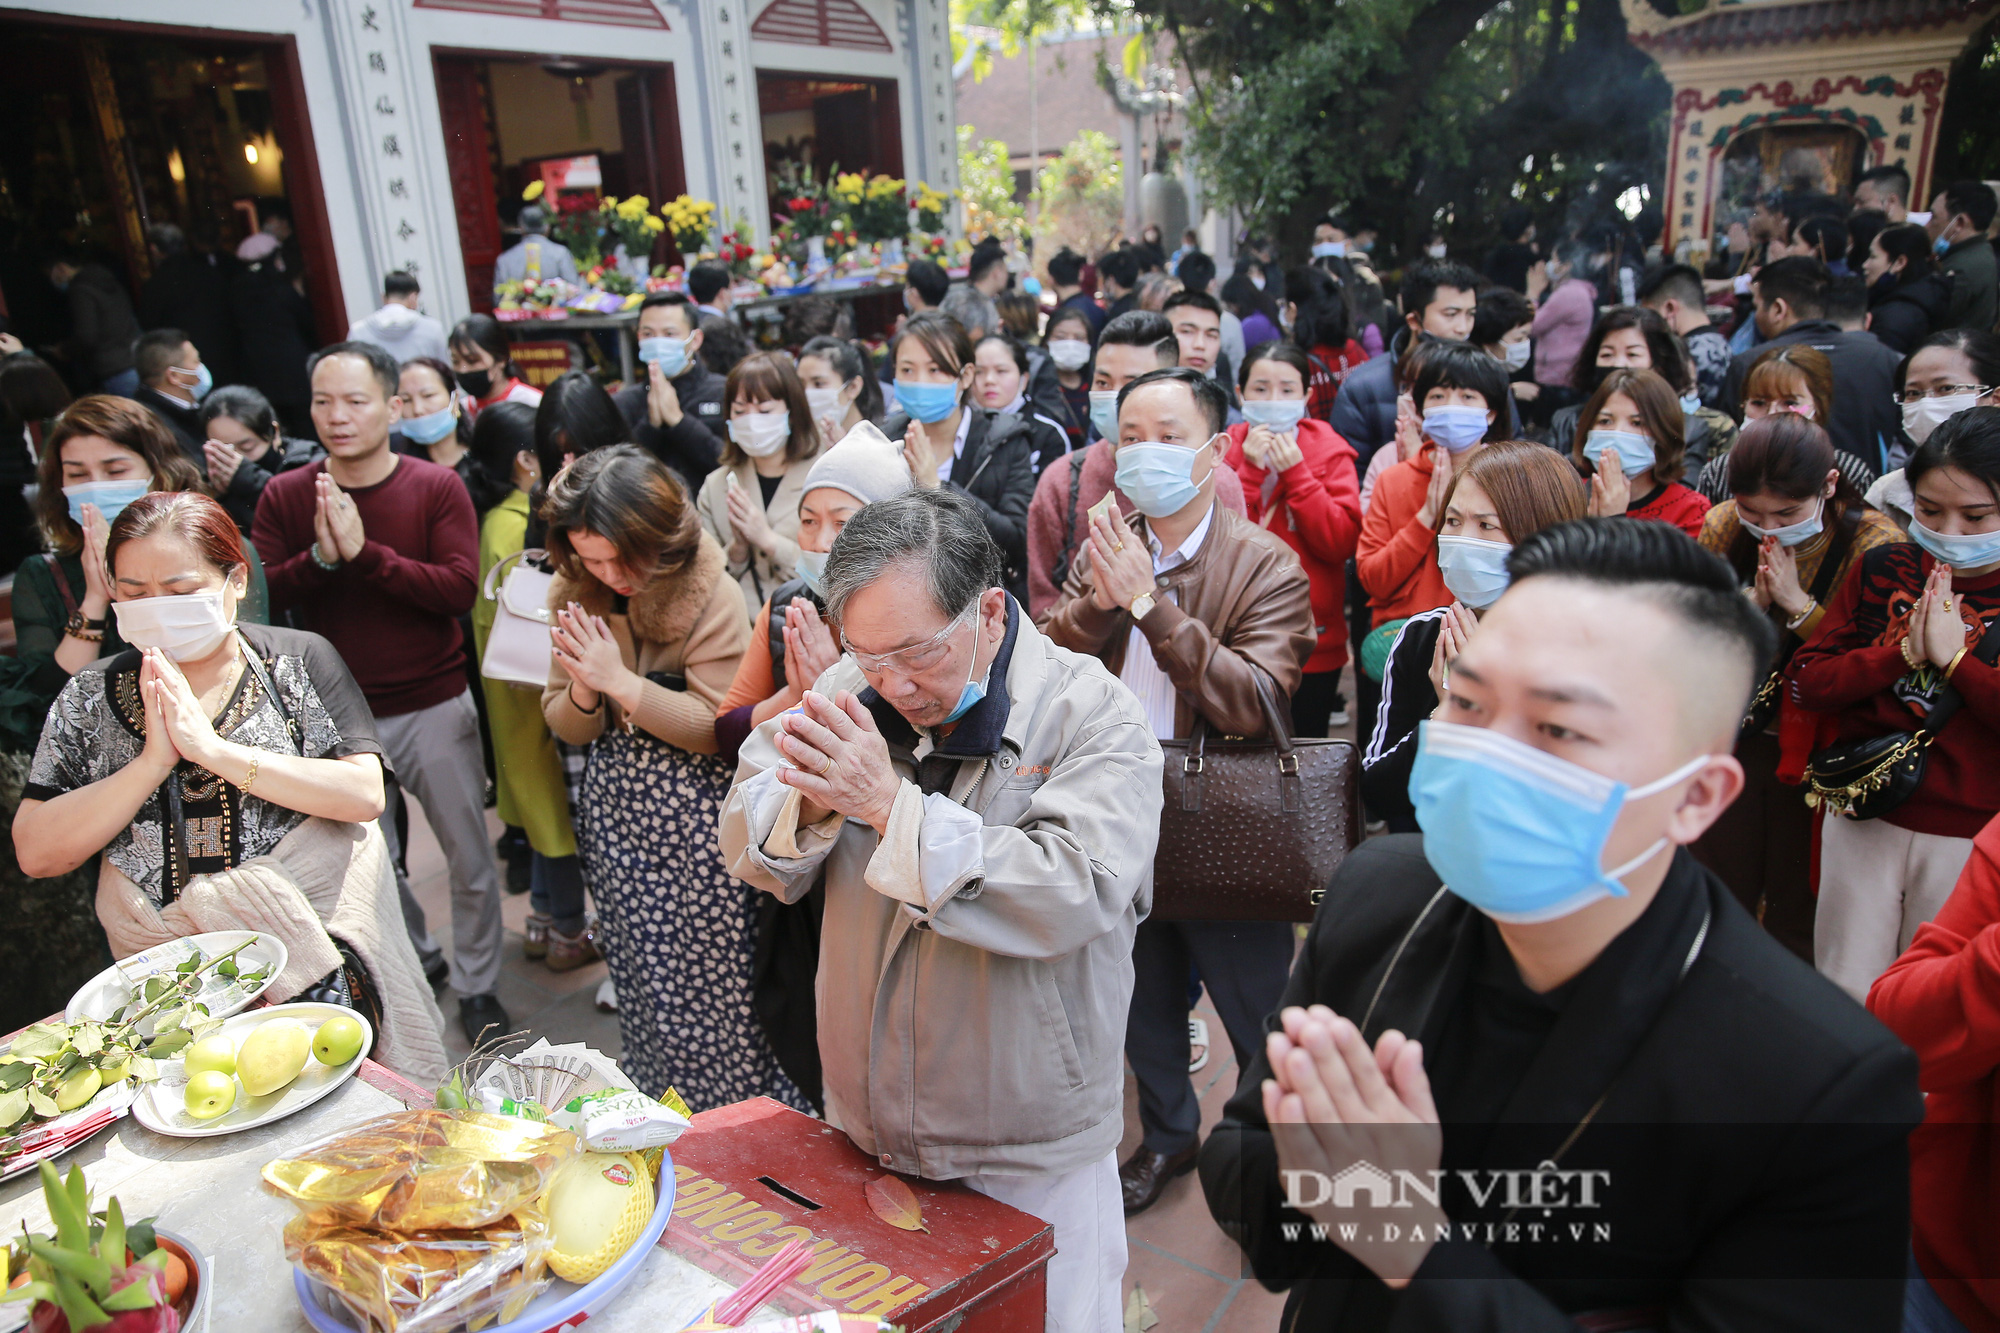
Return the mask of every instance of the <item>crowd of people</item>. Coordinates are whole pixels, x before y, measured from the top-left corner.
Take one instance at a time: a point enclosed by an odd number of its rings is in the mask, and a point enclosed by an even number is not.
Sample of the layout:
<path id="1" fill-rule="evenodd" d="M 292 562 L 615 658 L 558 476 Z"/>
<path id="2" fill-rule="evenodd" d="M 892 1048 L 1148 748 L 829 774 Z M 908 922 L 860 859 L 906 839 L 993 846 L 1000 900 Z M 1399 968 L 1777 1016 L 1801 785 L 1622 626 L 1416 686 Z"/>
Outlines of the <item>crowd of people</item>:
<path id="1" fill-rule="evenodd" d="M 1538 239 L 1522 215 L 1477 270 L 1436 239 L 1390 275 L 1355 217 L 1324 217 L 1301 264 L 1248 237 L 1227 280 L 1192 238 L 1048 256 L 1033 291 L 1003 245 L 980 243 L 962 280 L 915 260 L 897 326 L 878 349 L 854 337 L 842 305 L 808 297 L 786 315 L 784 348 L 752 349 L 713 270 L 638 307 L 638 382 L 607 387 L 586 370 L 530 387 L 490 316 L 439 326 L 401 272 L 348 340 L 299 356 L 300 400 L 219 371 L 190 329 L 132 323 L 74 402 L 15 350 L 0 390 L 34 473 L 19 502 L 37 537 L 14 577 L 15 684 L 46 710 L 12 829 L 24 875 L 94 874 L 95 912 L 116 952 L 229 921 L 281 932 L 293 952 L 285 986 L 370 1013 L 390 1064 L 419 1078 L 442 1069 L 440 985 L 471 1044 L 512 1031 L 496 991 L 507 948 L 560 972 L 604 958 L 628 1074 L 704 1108 L 763 1094 L 825 1117 L 888 1169 L 965 1183 L 1051 1221 L 1050 1329 L 1119 1328 L 1126 1225 L 1189 1172 L 1259 1278 L 1294 1285 L 1288 1326 L 2000 1328 L 1988 1137 L 2000 1064 L 1993 941 L 2000 938 L 2000 380 L 1988 186 L 1958 182 L 1911 215 L 1906 177 L 1866 174 L 1850 211 L 1823 197 L 1762 200 L 1713 272 L 1671 262 L 1621 225 Z M 1153 911 L 1161 831 L 1199 806 L 1202 738 L 1324 739 L 1352 725 L 1370 838 L 1345 856 L 1310 925 Z M 1541 1171 L 1611 1180 L 1590 1239 L 1516 1235 L 1521 1194 L 1475 1181 Z M 408 792 L 450 868 L 448 952 L 408 887 Z M 1206 1141 L 1192 1075 L 1210 1059 L 1205 990 L 1243 1079 Z M 1362 1167 L 1367 1208 L 1400 1200 L 1399 1227 L 1352 1226 Z M 518 947 L 500 924 L 506 892 L 532 896 Z M 1121 1162 L 1128 1066 L 1143 1136 Z"/>

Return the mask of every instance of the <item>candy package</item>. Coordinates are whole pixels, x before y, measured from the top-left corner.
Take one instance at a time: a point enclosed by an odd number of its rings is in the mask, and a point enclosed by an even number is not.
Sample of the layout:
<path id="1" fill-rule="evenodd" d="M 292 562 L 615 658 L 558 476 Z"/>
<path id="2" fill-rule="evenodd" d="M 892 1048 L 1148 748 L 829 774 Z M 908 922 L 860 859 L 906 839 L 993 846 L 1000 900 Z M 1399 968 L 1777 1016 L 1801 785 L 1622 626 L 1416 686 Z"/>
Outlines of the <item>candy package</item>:
<path id="1" fill-rule="evenodd" d="M 642 1151 L 672 1144 L 689 1125 L 687 1116 L 664 1103 L 635 1090 L 615 1089 L 576 1098 L 552 1113 L 550 1120 L 577 1135 L 589 1150 L 597 1152 L 619 1152 Z"/>
<path id="2" fill-rule="evenodd" d="M 268 1189 L 292 1200 L 312 1223 L 322 1228 L 344 1226 L 403 1232 L 478 1229 L 518 1214 L 544 1192 L 558 1167 L 581 1151 L 579 1140 L 565 1128 L 533 1120 L 476 1111 L 425 1109 L 395 1112 L 341 1132 L 266 1165 L 262 1174 Z"/>
<path id="3" fill-rule="evenodd" d="M 443 1333 L 463 1327 L 473 1331 L 512 1320 L 553 1281 L 546 1262 L 552 1245 L 547 1222 L 532 1202 L 510 1216 L 482 1228 L 391 1233 L 326 1223 L 308 1214 L 295 1217 L 284 1230 L 285 1255 L 331 1295 L 361 1333 Z"/>

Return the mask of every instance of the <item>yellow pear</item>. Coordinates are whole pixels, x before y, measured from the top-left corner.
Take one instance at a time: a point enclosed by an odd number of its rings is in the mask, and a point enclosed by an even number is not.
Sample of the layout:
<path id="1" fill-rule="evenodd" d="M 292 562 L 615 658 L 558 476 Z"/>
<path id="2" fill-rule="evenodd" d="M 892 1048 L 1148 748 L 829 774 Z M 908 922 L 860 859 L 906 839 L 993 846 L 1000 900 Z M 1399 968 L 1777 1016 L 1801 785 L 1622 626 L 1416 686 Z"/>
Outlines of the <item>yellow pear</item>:
<path id="1" fill-rule="evenodd" d="M 286 1087 L 299 1075 L 311 1050 L 312 1031 L 298 1021 L 278 1018 L 260 1025 L 245 1038 L 237 1054 L 236 1070 L 246 1092 L 252 1096 L 263 1096 Z"/>
<path id="2" fill-rule="evenodd" d="M 565 1164 L 550 1187 L 545 1202 L 553 1245 L 548 1261 L 550 1269 L 559 1277 L 579 1285 L 596 1279 L 626 1253 L 650 1220 L 655 1203 L 656 1187 L 640 1155 L 586 1152 Z"/>

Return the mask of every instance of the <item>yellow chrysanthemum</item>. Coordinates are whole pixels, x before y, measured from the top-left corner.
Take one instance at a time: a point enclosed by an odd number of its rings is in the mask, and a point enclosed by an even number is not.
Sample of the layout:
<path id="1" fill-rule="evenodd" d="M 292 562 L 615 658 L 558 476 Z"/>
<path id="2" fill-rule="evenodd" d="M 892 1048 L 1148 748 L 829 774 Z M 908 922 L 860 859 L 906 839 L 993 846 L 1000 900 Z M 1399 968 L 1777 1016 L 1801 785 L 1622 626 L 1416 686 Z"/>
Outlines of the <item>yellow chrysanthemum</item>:
<path id="1" fill-rule="evenodd" d="M 531 202 L 541 198 L 545 189 L 545 184 L 542 180 L 538 179 L 529 183 L 522 192 L 522 200 Z"/>

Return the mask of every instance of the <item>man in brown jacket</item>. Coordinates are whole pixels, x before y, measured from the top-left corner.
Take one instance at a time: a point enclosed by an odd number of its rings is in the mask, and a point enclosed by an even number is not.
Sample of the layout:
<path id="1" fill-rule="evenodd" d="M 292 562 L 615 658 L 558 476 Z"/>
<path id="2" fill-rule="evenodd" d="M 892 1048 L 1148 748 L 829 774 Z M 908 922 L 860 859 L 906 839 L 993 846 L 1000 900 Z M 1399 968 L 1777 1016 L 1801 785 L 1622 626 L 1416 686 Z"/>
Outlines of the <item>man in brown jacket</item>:
<path id="1" fill-rule="evenodd" d="M 1226 402 L 1214 380 L 1178 366 L 1142 375 L 1123 390 L 1118 401 L 1117 490 L 1141 510 L 1127 519 L 1116 504 L 1093 516 L 1060 598 L 1043 619 L 1043 632 L 1057 645 L 1096 656 L 1136 695 L 1157 738 L 1188 737 L 1198 714 L 1220 733 L 1257 737 L 1267 730 L 1255 683 L 1260 674 L 1274 685 L 1281 708 L 1296 689 L 1315 640 L 1307 577 L 1289 547 L 1218 502 L 1215 489 L 1222 467 Z M 1138 927 L 1133 954 L 1135 978 L 1124 1049 L 1137 1077 L 1144 1141 L 1119 1170 L 1125 1213 L 1135 1214 L 1155 1202 L 1171 1178 L 1193 1169 L 1201 1114 L 1189 1074 L 1188 979 L 1197 969 L 1228 1033 L 1240 1069 L 1262 1041 L 1262 1022 L 1282 994 L 1292 957 L 1292 927 L 1282 922 L 1187 922 L 1147 920 Z"/>

